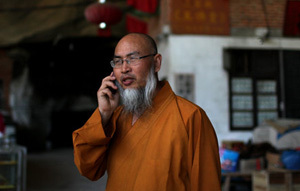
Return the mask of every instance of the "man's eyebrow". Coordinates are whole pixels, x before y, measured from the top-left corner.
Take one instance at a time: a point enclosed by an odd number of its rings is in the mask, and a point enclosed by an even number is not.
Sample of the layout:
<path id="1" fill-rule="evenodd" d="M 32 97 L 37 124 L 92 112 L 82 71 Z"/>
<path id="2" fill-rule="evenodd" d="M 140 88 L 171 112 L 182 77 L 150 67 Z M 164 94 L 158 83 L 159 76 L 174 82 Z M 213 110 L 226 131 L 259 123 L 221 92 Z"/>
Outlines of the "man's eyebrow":
<path id="1" fill-rule="evenodd" d="M 127 54 L 126 57 L 134 55 L 138 55 L 141 54 L 137 51 L 133 51 L 133 52 Z M 118 55 L 114 55 L 114 58 L 122 58 L 122 57 Z"/>

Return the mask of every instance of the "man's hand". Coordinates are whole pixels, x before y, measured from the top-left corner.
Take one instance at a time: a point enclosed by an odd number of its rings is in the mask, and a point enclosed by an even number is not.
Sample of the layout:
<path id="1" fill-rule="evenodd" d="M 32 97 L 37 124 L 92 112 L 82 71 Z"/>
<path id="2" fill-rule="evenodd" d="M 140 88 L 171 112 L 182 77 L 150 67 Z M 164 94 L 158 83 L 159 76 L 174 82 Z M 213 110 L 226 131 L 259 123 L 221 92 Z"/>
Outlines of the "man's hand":
<path id="1" fill-rule="evenodd" d="M 102 123 L 103 127 L 105 127 L 109 120 L 112 114 L 117 107 L 119 103 L 120 95 L 119 96 L 119 91 L 115 91 L 118 89 L 114 82 L 116 79 L 112 72 L 111 75 L 104 78 L 100 87 L 97 92 L 98 106 L 102 119 Z M 114 94 L 113 94 L 112 90 L 115 90 Z"/>

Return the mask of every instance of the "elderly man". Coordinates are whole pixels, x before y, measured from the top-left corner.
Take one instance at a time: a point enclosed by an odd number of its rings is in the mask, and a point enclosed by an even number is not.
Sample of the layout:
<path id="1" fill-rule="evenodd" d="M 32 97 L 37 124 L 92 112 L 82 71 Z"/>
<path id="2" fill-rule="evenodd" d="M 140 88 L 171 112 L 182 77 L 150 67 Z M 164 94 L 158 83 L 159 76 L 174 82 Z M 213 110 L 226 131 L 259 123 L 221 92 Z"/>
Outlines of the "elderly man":
<path id="1" fill-rule="evenodd" d="M 150 36 L 144 34 L 132 33 L 122 38 L 116 46 L 114 57 L 111 63 L 113 70 L 110 76 L 105 77 L 97 93 L 98 107 L 84 126 L 73 133 L 74 153 L 75 163 L 82 175 L 92 180 L 97 180 L 107 171 L 108 177 L 106 191 L 194 191 L 198 190 L 207 191 L 220 191 L 220 168 L 218 148 L 218 144 L 214 129 L 205 112 L 198 106 L 174 94 L 168 82 L 158 80 L 157 74 L 161 67 L 162 57 L 157 51 L 156 44 Z"/>

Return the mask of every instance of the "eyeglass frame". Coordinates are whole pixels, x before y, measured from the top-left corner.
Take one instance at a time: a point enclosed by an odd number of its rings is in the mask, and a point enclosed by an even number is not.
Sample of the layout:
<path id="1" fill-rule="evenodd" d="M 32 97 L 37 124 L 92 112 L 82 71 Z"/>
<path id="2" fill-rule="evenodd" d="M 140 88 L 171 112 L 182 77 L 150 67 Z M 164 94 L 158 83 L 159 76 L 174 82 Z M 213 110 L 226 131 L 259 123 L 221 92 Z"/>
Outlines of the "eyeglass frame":
<path id="1" fill-rule="evenodd" d="M 121 62 L 121 63 L 120 67 L 116 67 L 115 62 L 114 64 L 114 60 L 111 60 L 110 63 L 111 67 L 114 68 L 121 68 L 123 65 L 124 61 L 130 66 L 132 61 L 128 60 L 128 58 L 120 58 Z M 157 55 L 157 53 L 153 53 L 155 54 L 150 54 L 143 56 L 141 56 L 133 59 L 136 60 L 134 59 L 140 60 L 144 58 L 147 58 L 148 57 Z"/>

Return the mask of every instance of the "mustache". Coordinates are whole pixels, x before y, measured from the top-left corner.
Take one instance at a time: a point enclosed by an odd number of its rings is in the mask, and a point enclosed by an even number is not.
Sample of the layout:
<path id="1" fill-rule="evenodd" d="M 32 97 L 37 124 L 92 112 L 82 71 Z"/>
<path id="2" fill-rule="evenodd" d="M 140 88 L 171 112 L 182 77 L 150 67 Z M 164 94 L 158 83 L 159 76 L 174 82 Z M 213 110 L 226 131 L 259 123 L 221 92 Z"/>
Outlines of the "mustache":
<path id="1" fill-rule="evenodd" d="M 134 78 L 135 80 L 136 76 L 133 74 L 123 74 L 122 76 L 121 74 L 120 80 L 122 81 L 127 78 Z"/>

